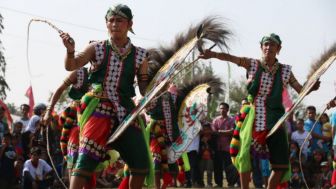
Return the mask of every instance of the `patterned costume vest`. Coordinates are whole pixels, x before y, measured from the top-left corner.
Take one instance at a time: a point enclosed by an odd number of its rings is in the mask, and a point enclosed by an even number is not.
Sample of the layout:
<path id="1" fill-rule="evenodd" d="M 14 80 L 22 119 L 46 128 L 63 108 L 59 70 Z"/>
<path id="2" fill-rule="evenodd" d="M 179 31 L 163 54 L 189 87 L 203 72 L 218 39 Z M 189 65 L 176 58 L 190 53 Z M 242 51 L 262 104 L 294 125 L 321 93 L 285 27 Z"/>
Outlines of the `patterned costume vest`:
<path id="1" fill-rule="evenodd" d="M 178 102 L 179 100 L 177 95 L 167 92 L 159 98 L 155 100 L 150 103 L 149 107 L 147 107 L 147 112 L 153 120 L 164 120 L 164 123 L 166 127 L 167 133 L 171 142 L 172 142 L 177 138 L 179 131 L 179 129 L 177 123 L 178 106 Z"/>
<path id="2" fill-rule="evenodd" d="M 120 123 L 126 115 L 134 108 L 134 104 L 131 98 L 135 96 L 134 81 L 135 76 L 140 65 L 144 60 L 147 56 L 146 50 L 142 48 L 133 46 L 129 41 L 131 51 L 126 58 L 122 61 L 118 54 L 112 50 L 111 40 L 102 41 L 94 42 L 95 52 L 95 59 L 92 63 L 91 68 L 91 72 L 89 78 L 90 83 L 101 84 L 103 88 L 103 95 L 107 97 L 113 104 L 115 108 L 118 118 Z"/>
<path id="3" fill-rule="evenodd" d="M 271 72 L 262 63 L 257 60 L 253 60 L 248 71 L 248 91 L 254 99 L 254 103 L 256 112 L 254 125 L 255 131 L 259 132 L 261 131 L 270 130 L 284 113 L 285 111 L 282 102 L 282 93 L 283 89 L 287 87 L 289 80 L 291 72 L 291 66 L 278 63 L 276 63 L 275 68 Z"/>
<path id="4" fill-rule="evenodd" d="M 85 67 L 79 68 L 81 69 L 76 70 L 77 80 L 76 78 L 76 83 L 72 85 L 70 89 L 69 94 L 68 94 L 71 99 L 76 100 L 80 100 L 83 95 L 89 90 L 88 73 L 87 69 Z"/>

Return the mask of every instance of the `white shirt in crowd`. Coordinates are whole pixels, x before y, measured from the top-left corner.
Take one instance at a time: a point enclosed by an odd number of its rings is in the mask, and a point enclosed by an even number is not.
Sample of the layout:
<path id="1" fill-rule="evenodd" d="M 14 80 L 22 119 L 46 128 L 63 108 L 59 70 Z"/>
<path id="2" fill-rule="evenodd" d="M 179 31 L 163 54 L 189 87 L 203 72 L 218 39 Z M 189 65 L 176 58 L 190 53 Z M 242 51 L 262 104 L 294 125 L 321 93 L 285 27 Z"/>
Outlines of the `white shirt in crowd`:
<path id="1" fill-rule="evenodd" d="M 31 160 L 29 159 L 24 163 L 23 174 L 24 176 L 24 172 L 27 171 L 29 172 L 34 179 L 38 178 L 38 180 L 42 180 L 44 179 L 43 176 L 47 173 L 51 171 L 52 171 L 52 169 L 50 165 L 44 160 L 43 159 L 39 159 L 38 166 L 36 167 L 33 166 Z"/>
<path id="2" fill-rule="evenodd" d="M 198 152 L 199 150 L 200 136 L 201 135 L 197 134 L 189 146 L 188 145 L 187 152 L 194 151 L 194 150 Z"/>
<path id="3" fill-rule="evenodd" d="M 24 131 L 27 132 L 25 131 L 30 131 L 31 133 L 35 133 L 36 129 L 36 125 L 38 122 L 39 120 L 40 122 L 40 116 L 34 115 L 30 118 L 30 119 L 27 126 Z"/>
<path id="4" fill-rule="evenodd" d="M 293 132 L 291 137 L 292 141 L 293 141 L 297 142 L 300 148 L 301 148 L 302 145 L 309 132 L 305 131 L 302 133 L 301 134 L 298 130 Z M 310 142 L 306 142 L 302 150 L 303 154 L 306 155 L 307 155 L 309 143 Z M 311 135 L 310 135 L 308 139 L 309 141 L 312 138 Z"/>
<path id="5" fill-rule="evenodd" d="M 21 119 L 19 120 L 22 124 L 22 128 L 21 132 L 24 133 L 25 132 L 28 125 L 30 119 L 25 120 Z"/>

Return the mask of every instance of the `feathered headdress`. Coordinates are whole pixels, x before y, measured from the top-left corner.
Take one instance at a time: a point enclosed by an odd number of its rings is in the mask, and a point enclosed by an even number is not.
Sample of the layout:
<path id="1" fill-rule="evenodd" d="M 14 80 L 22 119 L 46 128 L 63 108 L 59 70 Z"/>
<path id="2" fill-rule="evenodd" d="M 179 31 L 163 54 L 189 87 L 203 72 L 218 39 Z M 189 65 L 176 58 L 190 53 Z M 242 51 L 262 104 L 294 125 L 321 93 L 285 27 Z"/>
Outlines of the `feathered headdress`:
<path id="1" fill-rule="evenodd" d="M 180 86 L 177 86 L 179 95 L 182 99 L 189 94 L 189 92 L 199 85 L 203 84 L 207 84 L 210 86 L 207 90 L 207 92 L 211 95 L 219 95 L 219 94 L 224 92 L 223 88 L 222 88 L 224 84 L 223 83 L 220 79 L 219 77 L 209 74 L 205 73 L 207 74 L 204 74 L 196 76 L 191 80 L 184 81 Z"/>
<path id="2" fill-rule="evenodd" d="M 224 23 L 221 22 L 219 17 L 213 16 L 209 16 L 204 19 L 198 24 L 194 26 L 190 26 L 186 32 L 177 34 L 174 40 L 171 45 L 162 45 L 157 48 L 153 48 L 148 50 L 149 54 L 149 82 L 153 78 L 158 71 L 177 51 L 190 40 L 195 37 L 201 25 L 203 26 L 203 31 L 204 35 L 202 37 L 203 40 L 199 40 L 198 46 L 202 46 L 206 39 L 211 41 L 214 43 L 222 50 L 225 48 L 228 49 L 227 41 L 232 33 L 226 28 Z"/>
<path id="3" fill-rule="evenodd" d="M 331 56 L 336 55 L 336 44 L 335 42 L 332 46 L 323 53 L 322 53 L 320 57 L 314 61 L 311 65 L 310 70 L 307 76 L 307 79 L 311 78 L 316 71 L 328 60 Z"/>

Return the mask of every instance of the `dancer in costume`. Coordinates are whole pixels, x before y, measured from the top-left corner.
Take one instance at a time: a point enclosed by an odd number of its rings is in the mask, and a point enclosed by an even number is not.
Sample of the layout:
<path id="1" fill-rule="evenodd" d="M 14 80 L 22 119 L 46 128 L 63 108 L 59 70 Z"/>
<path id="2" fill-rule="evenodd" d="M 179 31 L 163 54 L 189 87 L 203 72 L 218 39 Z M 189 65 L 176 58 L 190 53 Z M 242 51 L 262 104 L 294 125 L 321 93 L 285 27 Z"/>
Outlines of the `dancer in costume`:
<path id="1" fill-rule="evenodd" d="M 171 176 L 169 173 L 167 157 L 167 150 L 176 140 L 180 135 L 177 123 L 177 115 L 183 98 L 181 98 L 173 92 L 162 91 L 164 94 L 156 99 L 156 102 L 151 102 L 151 107 L 146 107 L 153 121 L 151 123 L 151 148 L 154 160 L 156 171 L 156 188 L 160 187 L 160 172 L 163 177 L 163 187 L 165 187 L 169 184 Z M 194 37 L 196 32 L 199 28 L 199 26 L 193 26 L 189 28 L 188 32 L 177 35 L 171 46 L 163 45 L 156 49 L 150 50 L 149 57 L 149 78 L 152 79 L 161 68 L 166 68 L 166 63 L 174 54 L 178 50 L 192 38 Z M 223 24 L 214 17 L 206 17 L 201 23 L 203 25 L 204 37 L 218 45 L 221 48 L 226 46 L 226 40 L 231 33 L 231 32 L 224 28 Z M 192 88 L 191 84 L 186 92 L 189 92 Z M 181 173 L 177 178 L 184 178 Z M 183 160 L 178 160 L 180 166 Z"/>
<path id="2" fill-rule="evenodd" d="M 268 182 L 268 188 L 275 188 L 280 182 L 289 167 L 288 145 L 286 133 L 284 128 L 279 129 L 275 134 L 266 139 L 266 135 L 285 112 L 282 102 L 282 93 L 288 84 L 299 93 L 302 89 L 302 85 L 298 83 L 291 70 L 291 66 L 279 63 L 276 55 L 281 51 L 281 41 L 279 36 L 275 34 L 270 34 L 262 38 L 260 42 L 262 54 L 262 59 L 252 59 L 234 56 L 229 54 L 213 52 L 208 50 L 201 54 L 199 58 L 216 58 L 222 60 L 229 61 L 238 65 L 246 69 L 248 73 L 248 91 L 252 98 L 255 111 L 253 116 L 254 110 L 249 113 L 248 119 L 253 119 L 249 123 L 253 126 L 252 133 L 252 142 L 247 141 L 247 148 L 251 148 L 251 152 L 255 155 L 265 158 L 269 158 L 272 168 L 272 172 Z M 251 165 L 249 160 L 242 161 L 238 161 L 240 154 L 238 154 L 235 164 L 238 170 L 241 174 L 241 184 L 242 188 L 248 188 L 250 177 Z M 249 159 L 250 150 L 245 150 L 247 156 L 243 156 Z M 313 89 L 317 91 L 319 82 Z M 241 141 L 241 148 L 244 148 L 243 142 Z M 241 136 L 240 140 L 245 140 Z M 244 127 L 249 128 L 246 124 Z M 243 162 L 249 162 L 246 164 Z"/>
<path id="3" fill-rule="evenodd" d="M 47 126 L 51 118 L 55 105 L 60 98 L 62 94 L 67 88 L 71 86 L 68 95 L 73 100 L 69 106 L 63 110 L 59 119 L 59 123 L 62 128 L 60 142 L 61 150 L 63 155 L 67 162 L 67 167 L 70 179 L 71 173 L 74 165 L 78 157 L 79 141 L 79 128 L 78 123 L 77 112 L 80 107 L 80 99 L 89 89 L 88 76 L 88 72 L 86 68 L 83 67 L 79 69 L 70 73 L 64 81 L 57 89 L 51 98 L 51 102 L 47 109 L 45 116 L 43 117 L 43 121 Z M 93 188 L 95 185 L 95 175 L 93 175 L 89 183 L 84 188 Z"/>
<path id="4" fill-rule="evenodd" d="M 84 51 L 75 56 L 75 44 L 70 38 L 69 34 L 65 33 L 61 34 L 62 39 L 67 51 L 65 59 L 65 68 L 68 70 L 74 70 L 84 66 L 91 60 L 91 72 L 89 78 L 90 83 L 97 84 L 96 90 L 88 93 L 82 98 L 82 105 L 83 113 L 80 124 L 82 128 L 79 150 L 79 156 L 73 169 L 70 184 L 70 189 L 82 188 L 97 166 L 100 161 L 104 160 L 106 153 L 106 143 L 108 138 L 116 128 L 132 110 L 135 107 L 132 98 L 136 94 L 133 85 L 136 76 L 141 95 L 143 95 L 148 82 L 146 52 L 144 48 L 135 47 L 131 42 L 127 35 L 128 31 L 132 31 L 133 17 L 131 9 L 128 6 L 119 4 L 109 9 L 106 14 L 105 19 L 110 38 L 106 40 L 94 42 L 88 45 Z M 120 153 L 122 159 L 128 164 L 130 172 L 129 185 L 130 188 L 141 188 L 144 182 L 145 175 L 148 173 L 148 153 L 146 148 L 145 141 L 140 128 L 136 122 L 128 128 L 111 146 Z"/>
<path id="5" fill-rule="evenodd" d="M 179 129 L 177 123 L 177 117 L 178 109 L 181 99 L 179 99 L 175 86 L 171 86 L 169 91 L 166 86 L 166 91 L 164 91 L 164 94 L 152 101 L 147 108 L 147 112 L 150 116 L 151 120 L 149 125 L 150 129 L 150 147 L 153 157 L 154 166 L 155 172 L 155 187 L 158 189 L 165 188 L 172 183 L 173 176 L 177 175 L 178 168 L 176 163 L 168 164 L 168 159 L 167 152 L 168 148 L 179 136 Z M 163 179 L 163 183 L 161 188 L 160 180 L 161 176 Z"/>

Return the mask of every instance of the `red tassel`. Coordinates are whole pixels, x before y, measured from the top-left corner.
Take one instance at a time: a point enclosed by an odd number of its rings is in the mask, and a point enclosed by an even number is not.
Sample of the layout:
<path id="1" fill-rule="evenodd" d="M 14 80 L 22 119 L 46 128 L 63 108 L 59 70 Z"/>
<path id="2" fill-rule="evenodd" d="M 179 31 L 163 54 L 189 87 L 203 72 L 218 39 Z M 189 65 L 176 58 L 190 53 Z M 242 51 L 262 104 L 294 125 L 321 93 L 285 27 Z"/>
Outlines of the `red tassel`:
<path id="1" fill-rule="evenodd" d="M 278 184 L 276 188 L 279 189 L 287 189 L 288 187 L 288 182 L 286 182 Z"/>
<path id="2" fill-rule="evenodd" d="M 90 180 L 85 184 L 84 188 L 87 189 L 96 188 L 96 174 L 94 173 L 90 178 Z"/>
<path id="3" fill-rule="evenodd" d="M 129 181 L 130 177 L 129 176 L 125 176 L 127 177 L 124 177 L 118 188 L 119 189 L 129 189 Z"/>
<path id="4" fill-rule="evenodd" d="M 332 186 L 336 185 L 336 170 L 333 170 L 331 181 Z"/>
<path id="5" fill-rule="evenodd" d="M 177 179 L 180 184 L 183 185 L 184 185 L 186 179 L 185 176 L 185 172 L 181 170 L 181 172 L 180 170 L 177 176 Z"/>
<path id="6" fill-rule="evenodd" d="M 168 185 L 172 184 L 173 178 L 170 173 L 166 172 L 165 172 L 162 177 L 163 179 L 163 186 L 168 186 Z"/>

